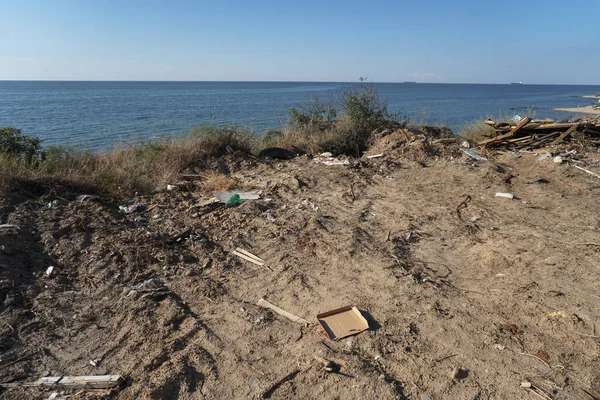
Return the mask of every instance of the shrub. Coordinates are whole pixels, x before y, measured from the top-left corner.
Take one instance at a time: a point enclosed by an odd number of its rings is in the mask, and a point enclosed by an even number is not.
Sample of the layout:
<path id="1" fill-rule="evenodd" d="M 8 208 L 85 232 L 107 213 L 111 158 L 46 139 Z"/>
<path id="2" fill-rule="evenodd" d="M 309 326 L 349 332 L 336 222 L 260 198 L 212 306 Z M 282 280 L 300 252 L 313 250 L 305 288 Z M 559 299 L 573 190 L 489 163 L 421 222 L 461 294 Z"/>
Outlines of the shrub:
<path id="1" fill-rule="evenodd" d="M 358 156 L 367 149 L 374 134 L 381 130 L 400 128 L 406 126 L 406 120 L 398 113 L 390 113 L 385 102 L 381 100 L 375 87 L 371 84 L 362 84 L 357 88 L 348 88 L 342 91 L 337 102 L 340 106 L 339 112 L 335 107 L 333 102 L 323 102 L 317 97 L 307 100 L 303 106 L 290 108 L 289 128 L 275 141 L 282 147 L 294 147 L 310 153 L 329 151 L 335 154 L 342 154 Z"/>
<path id="2" fill-rule="evenodd" d="M 248 129 L 233 125 L 220 127 L 205 124 L 195 128 L 191 133 L 191 137 L 195 139 L 195 145 L 205 156 L 221 156 L 229 153 L 229 151 L 239 151 L 250 154 L 254 151 L 257 146 L 258 138 L 256 134 Z"/>
<path id="3" fill-rule="evenodd" d="M 312 98 L 308 98 L 304 105 L 289 108 L 290 124 L 291 126 L 297 128 L 307 128 L 317 126 L 323 128 L 327 127 L 327 123 L 334 121 L 337 117 L 337 111 L 332 100 L 326 101 L 321 100 L 317 95 Z"/>
<path id="4" fill-rule="evenodd" d="M 11 156 L 17 156 L 26 157 L 29 161 L 34 154 L 39 154 L 41 149 L 41 139 L 34 137 L 22 135 L 22 130 L 11 127 L 2 127 L 0 130 L 0 153 Z"/>

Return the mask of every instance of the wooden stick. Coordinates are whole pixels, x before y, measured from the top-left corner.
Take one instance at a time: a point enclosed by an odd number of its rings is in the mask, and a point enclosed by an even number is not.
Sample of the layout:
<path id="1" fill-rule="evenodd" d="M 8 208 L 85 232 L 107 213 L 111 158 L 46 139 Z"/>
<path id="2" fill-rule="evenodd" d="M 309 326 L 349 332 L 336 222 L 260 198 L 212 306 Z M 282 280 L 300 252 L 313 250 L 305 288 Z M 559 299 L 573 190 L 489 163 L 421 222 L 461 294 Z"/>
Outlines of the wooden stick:
<path id="1" fill-rule="evenodd" d="M 278 314 L 283 316 L 292 321 L 308 326 L 309 322 L 284 310 L 276 306 L 262 298 L 257 302 L 257 306 L 258 305 L 265 308 L 270 309 Z"/>
<path id="2" fill-rule="evenodd" d="M 264 266 L 264 263 L 259 261 L 244 254 L 235 251 L 231 254 L 237 255 L 237 256 L 255 264 L 260 266 Z"/>
<path id="3" fill-rule="evenodd" d="M 254 259 L 257 261 L 265 263 L 264 262 L 266 261 L 261 258 L 245 250 L 238 247 L 237 249 L 236 247 L 236 251 Z"/>
<path id="4" fill-rule="evenodd" d="M 520 130 L 532 120 L 528 117 L 525 117 L 519 122 L 517 126 L 512 129 L 507 133 L 503 135 L 498 136 L 494 138 L 488 139 L 478 143 L 478 145 L 484 145 L 501 141 L 504 139 L 512 137 Z"/>
<path id="5" fill-rule="evenodd" d="M 573 126 L 563 133 L 555 140 L 551 143 L 551 145 L 555 145 L 561 142 L 568 136 L 573 133 L 577 129 L 577 125 L 575 125 Z"/>
<path id="6" fill-rule="evenodd" d="M 576 165 L 573 165 L 574 167 L 583 171 L 594 176 L 595 177 L 600 179 L 600 175 L 597 174 L 593 172 L 583 168 Z"/>
<path id="7" fill-rule="evenodd" d="M 107 389 L 117 387 L 123 384 L 125 380 L 121 375 L 101 375 L 99 376 L 70 376 L 48 377 L 44 377 L 34 382 L 19 382 L 3 384 L 0 384 L 3 387 L 17 387 L 21 386 L 26 387 L 34 387 L 38 386 L 47 387 L 59 387 L 73 389 L 81 388 L 96 389 Z"/>

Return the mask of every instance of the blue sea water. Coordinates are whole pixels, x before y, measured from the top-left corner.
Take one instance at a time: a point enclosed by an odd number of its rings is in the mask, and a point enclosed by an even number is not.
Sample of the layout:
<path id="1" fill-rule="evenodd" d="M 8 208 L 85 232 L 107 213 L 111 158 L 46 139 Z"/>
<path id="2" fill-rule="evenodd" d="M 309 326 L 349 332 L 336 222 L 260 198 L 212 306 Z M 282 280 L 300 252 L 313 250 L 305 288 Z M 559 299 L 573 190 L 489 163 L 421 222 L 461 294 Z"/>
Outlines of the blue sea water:
<path id="1" fill-rule="evenodd" d="M 251 128 L 257 132 L 281 128 L 287 121 L 289 107 L 299 105 L 315 95 L 325 99 L 334 97 L 346 87 L 358 84 L 290 82 L 69 82 L 47 81 L 0 81 L 0 126 L 13 126 L 22 129 L 24 133 L 37 136 L 44 140 L 44 145 L 73 145 L 93 150 L 111 148 L 117 140 L 134 141 L 155 137 L 180 135 L 205 122 L 220 124 L 233 123 Z M 374 83 L 380 95 L 388 104 L 390 110 L 402 112 L 412 120 L 432 124 L 445 124 L 457 132 L 466 123 L 482 117 L 524 113 L 528 109 L 532 109 L 538 118 L 567 119 L 571 114 L 554 111 L 554 107 L 570 107 L 593 104 L 594 100 L 579 97 L 600 92 L 600 86 L 449 84 L 391 83 Z"/>

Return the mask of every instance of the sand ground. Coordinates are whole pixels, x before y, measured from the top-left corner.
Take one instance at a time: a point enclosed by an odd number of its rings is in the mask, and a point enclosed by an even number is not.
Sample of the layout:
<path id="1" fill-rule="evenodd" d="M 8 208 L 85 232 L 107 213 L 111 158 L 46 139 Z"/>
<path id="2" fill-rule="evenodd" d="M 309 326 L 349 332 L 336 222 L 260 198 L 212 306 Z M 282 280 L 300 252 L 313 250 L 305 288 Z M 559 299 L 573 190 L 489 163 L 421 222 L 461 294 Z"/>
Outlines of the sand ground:
<path id="1" fill-rule="evenodd" d="M 600 204 L 600 180 L 567 165 L 539 159 L 535 153 L 508 154 L 488 152 L 491 161 L 475 163 L 455 148 L 414 157 L 413 142 L 392 136 L 372 151 L 385 157 L 352 161 L 352 166 L 324 166 L 305 157 L 266 164 L 235 155 L 222 159 L 216 167 L 247 189 L 263 189 L 262 198 L 233 208 L 203 203 L 210 195 L 201 181 L 180 186 L 179 190 L 132 199 L 151 208 L 146 213 L 122 214 L 114 198 L 63 202 L 48 210 L 42 204 L 60 197 L 71 201 L 79 191 L 65 184 L 31 184 L 3 202 L 2 220 L 20 228 L 0 230 L 0 382 L 32 381 L 39 376 L 121 374 L 128 379 L 126 386 L 114 391 L 73 391 L 74 399 L 535 399 L 590 399 L 600 397 Z M 370 330 L 335 342 L 326 339 L 315 322 L 316 314 L 345 305 L 356 305 L 370 321 Z M 308 329 L 255 305 L 262 297 L 313 323 Z M 16 387 L 0 392 L 2 399 L 46 399 L 52 390 Z M 150 296 L 130 288 L 150 279 L 161 280 L 169 292 Z M 599 153 L 578 151 L 579 164 L 600 173 Z M 230 254 L 239 246 L 267 260 L 264 268 Z M 315 355 L 340 365 L 340 373 L 326 372 Z M 495 198 L 495 192 L 512 192 L 517 199 Z M 43 273 L 50 264 L 59 270 L 50 278 Z M 100 366 L 90 366 L 90 359 L 102 359 Z M 519 387 L 527 380 L 533 389 Z"/>

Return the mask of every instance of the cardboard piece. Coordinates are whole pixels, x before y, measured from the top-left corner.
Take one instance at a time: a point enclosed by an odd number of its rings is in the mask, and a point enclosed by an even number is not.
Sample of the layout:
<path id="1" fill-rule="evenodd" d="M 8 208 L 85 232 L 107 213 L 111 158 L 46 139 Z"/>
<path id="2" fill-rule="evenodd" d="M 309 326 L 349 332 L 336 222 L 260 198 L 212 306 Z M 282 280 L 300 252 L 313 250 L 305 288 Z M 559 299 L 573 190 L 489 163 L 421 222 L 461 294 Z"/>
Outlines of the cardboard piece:
<path id="1" fill-rule="evenodd" d="M 323 328 L 329 339 L 336 340 L 349 336 L 354 335 L 369 329 L 369 325 L 368 322 L 357 308 L 352 306 L 347 306 L 316 315 L 317 319 L 322 328 Z"/>

